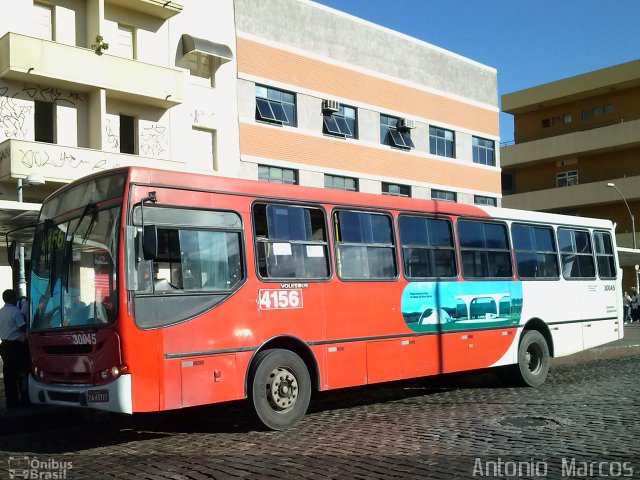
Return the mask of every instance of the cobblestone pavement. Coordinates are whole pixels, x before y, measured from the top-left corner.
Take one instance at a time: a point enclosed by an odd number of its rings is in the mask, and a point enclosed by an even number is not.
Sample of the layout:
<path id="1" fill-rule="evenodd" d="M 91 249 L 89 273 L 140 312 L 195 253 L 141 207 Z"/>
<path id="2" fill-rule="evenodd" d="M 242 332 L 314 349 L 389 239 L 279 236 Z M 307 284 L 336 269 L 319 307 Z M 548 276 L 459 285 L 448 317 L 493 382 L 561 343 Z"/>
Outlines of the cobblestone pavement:
<path id="1" fill-rule="evenodd" d="M 488 372 L 449 376 L 323 393 L 312 402 L 311 410 L 299 425 L 285 432 L 255 431 L 240 403 L 129 417 L 114 417 L 104 414 L 86 416 L 73 427 L 37 429 L 32 424 L 30 433 L 0 433 L 0 478 L 9 478 L 9 467 L 20 476 L 23 468 L 42 473 L 63 473 L 70 479 L 135 478 L 144 479 L 331 478 L 378 479 L 475 477 L 506 478 L 610 478 L 615 477 L 640 478 L 640 383 L 640 355 L 554 366 L 546 383 L 538 389 L 505 387 Z"/>

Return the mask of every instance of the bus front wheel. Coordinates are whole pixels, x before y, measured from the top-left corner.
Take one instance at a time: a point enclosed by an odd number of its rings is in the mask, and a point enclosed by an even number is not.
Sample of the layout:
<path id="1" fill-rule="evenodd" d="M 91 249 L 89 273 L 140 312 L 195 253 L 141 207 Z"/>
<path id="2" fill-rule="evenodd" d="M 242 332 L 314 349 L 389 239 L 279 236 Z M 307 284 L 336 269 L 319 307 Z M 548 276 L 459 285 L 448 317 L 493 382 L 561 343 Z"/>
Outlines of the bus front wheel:
<path id="1" fill-rule="evenodd" d="M 290 427 L 297 423 L 305 414 L 309 404 L 311 393 L 311 383 L 309 373 L 303 360 L 296 354 L 288 350 L 278 349 L 270 349 L 258 354 L 253 364 L 251 379 L 251 400 L 254 412 L 259 422 L 266 427 L 273 430 L 282 430 Z"/>

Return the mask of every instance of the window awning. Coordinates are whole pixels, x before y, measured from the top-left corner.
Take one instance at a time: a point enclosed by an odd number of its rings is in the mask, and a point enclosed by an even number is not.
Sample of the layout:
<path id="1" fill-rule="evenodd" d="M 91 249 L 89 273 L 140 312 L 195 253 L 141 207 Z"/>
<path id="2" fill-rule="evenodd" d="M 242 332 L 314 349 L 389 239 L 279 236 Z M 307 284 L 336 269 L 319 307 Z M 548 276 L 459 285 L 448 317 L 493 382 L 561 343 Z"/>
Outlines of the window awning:
<path id="1" fill-rule="evenodd" d="M 216 43 L 186 34 L 182 34 L 182 39 L 183 55 L 202 54 L 219 58 L 221 63 L 224 63 L 233 60 L 233 54 L 230 48 L 226 45 Z"/>
<path id="2" fill-rule="evenodd" d="M 617 248 L 619 264 L 622 267 L 627 267 L 636 265 L 640 265 L 640 249 L 636 249 L 623 247 L 619 247 Z"/>

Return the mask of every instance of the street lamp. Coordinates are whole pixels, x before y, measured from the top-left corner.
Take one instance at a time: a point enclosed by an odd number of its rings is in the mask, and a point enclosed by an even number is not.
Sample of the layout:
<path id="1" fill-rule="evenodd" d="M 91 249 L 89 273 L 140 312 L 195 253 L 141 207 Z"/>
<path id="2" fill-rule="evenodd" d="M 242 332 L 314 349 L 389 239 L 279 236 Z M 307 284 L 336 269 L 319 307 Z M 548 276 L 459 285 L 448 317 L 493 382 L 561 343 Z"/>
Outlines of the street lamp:
<path id="1" fill-rule="evenodd" d="M 43 176 L 38 174 L 31 174 L 26 176 L 24 180 L 20 177 L 17 181 L 17 201 L 22 204 L 23 200 L 23 188 L 27 186 L 40 185 L 45 185 L 45 180 Z M 19 244 L 19 269 L 18 292 L 19 297 L 26 297 L 26 284 L 25 267 L 24 248 L 23 244 Z"/>
<path id="2" fill-rule="evenodd" d="M 622 199 L 629 213 L 631 220 L 632 233 L 633 249 L 636 250 L 637 248 L 636 234 L 635 223 L 635 219 L 627 202 L 625 197 L 615 184 L 611 182 L 607 183 L 607 187 L 614 188 L 618 193 Z M 636 295 L 640 295 L 640 286 L 639 271 L 635 268 L 635 277 L 636 291 Z"/>

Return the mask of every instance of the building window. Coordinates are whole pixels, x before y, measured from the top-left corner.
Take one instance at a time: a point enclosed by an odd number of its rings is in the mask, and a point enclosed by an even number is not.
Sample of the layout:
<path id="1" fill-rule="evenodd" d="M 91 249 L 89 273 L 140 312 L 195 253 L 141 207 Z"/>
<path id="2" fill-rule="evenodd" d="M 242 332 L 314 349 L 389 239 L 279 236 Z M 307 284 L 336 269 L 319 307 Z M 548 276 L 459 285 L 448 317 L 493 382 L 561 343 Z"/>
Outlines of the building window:
<path id="1" fill-rule="evenodd" d="M 551 119 L 549 118 L 544 118 L 546 119 L 542 119 L 541 123 L 541 127 L 544 128 L 550 127 L 551 125 Z"/>
<path id="2" fill-rule="evenodd" d="M 567 124 L 572 122 L 572 115 L 570 114 L 564 114 L 563 117 L 563 123 Z"/>
<path id="3" fill-rule="evenodd" d="M 124 115 L 120 115 L 120 152 L 128 154 L 136 154 L 136 121 L 135 117 Z"/>
<path id="4" fill-rule="evenodd" d="M 611 113 L 613 112 L 613 108 L 612 104 L 605 104 L 604 107 L 604 113 L 607 114 Z"/>
<path id="5" fill-rule="evenodd" d="M 343 105 L 340 106 L 338 111 L 330 111 L 324 110 L 323 129 L 323 133 L 331 135 L 353 138 L 357 138 L 357 122 L 356 118 L 357 112 L 355 108 Z"/>
<path id="6" fill-rule="evenodd" d="M 402 125 L 401 119 L 381 114 L 380 117 L 380 140 L 381 144 L 388 145 L 397 148 L 408 150 L 415 147 L 410 135 L 410 130 Z"/>
<path id="7" fill-rule="evenodd" d="M 436 127 L 430 126 L 429 129 L 430 153 L 451 158 L 455 158 L 455 149 L 454 142 L 455 136 L 453 131 L 448 130 Z"/>
<path id="8" fill-rule="evenodd" d="M 364 280 L 379 279 L 395 279 L 397 275 L 396 255 L 392 225 L 392 219 L 388 214 L 341 210 L 334 213 L 334 226 L 336 245 L 336 261 L 338 276 L 342 279 L 360 279 Z"/>
<path id="9" fill-rule="evenodd" d="M 390 183 L 386 183 L 382 182 L 382 194 L 385 195 L 409 197 L 411 196 L 411 186 Z"/>
<path id="10" fill-rule="evenodd" d="M 329 277 L 329 262 L 328 245 L 325 216 L 323 210 L 316 208 L 277 204 L 255 204 L 253 214 L 256 237 L 256 243 L 258 270 L 261 278 L 269 278 L 323 279 Z"/>
<path id="11" fill-rule="evenodd" d="M 601 116 L 603 113 L 603 109 L 601 106 L 597 106 L 593 108 L 593 116 Z"/>
<path id="12" fill-rule="evenodd" d="M 255 85 L 256 105 L 256 120 L 282 125 L 296 126 L 296 99 L 295 94 L 286 91 L 259 85 Z"/>
<path id="13" fill-rule="evenodd" d="M 582 110 L 581 115 L 583 120 L 586 120 L 590 118 L 592 113 L 592 110 L 588 109 L 584 109 L 586 110 Z"/>
<path id="14" fill-rule="evenodd" d="M 118 28 L 116 40 L 113 44 L 109 52 L 116 56 L 133 59 L 136 58 L 135 48 L 136 44 L 135 28 L 132 26 L 122 24 L 118 24 L 117 28 Z"/>
<path id="15" fill-rule="evenodd" d="M 515 175 L 513 171 L 502 171 L 501 179 L 502 191 L 503 195 L 509 195 L 514 193 L 514 181 Z"/>
<path id="16" fill-rule="evenodd" d="M 34 3 L 34 10 L 35 10 L 33 27 L 35 36 L 47 40 L 55 40 L 54 35 L 54 11 L 53 6 L 39 3 Z"/>
<path id="17" fill-rule="evenodd" d="M 54 143 L 55 119 L 55 108 L 53 103 L 35 100 L 34 123 L 34 137 L 35 141 L 50 143 Z"/>
<path id="18" fill-rule="evenodd" d="M 495 142 L 491 140 L 481 138 L 473 136 L 472 139 L 473 161 L 475 163 L 492 166 L 495 166 Z"/>
<path id="19" fill-rule="evenodd" d="M 497 206 L 497 200 L 495 197 L 491 197 L 478 195 L 474 195 L 474 204 L 479 205 Z"/>
<path id="20" fill-rule="evenodd" d="M 578 185 L 578 171 L 569 171 L 567 172 L 562 172 L 556 173 L 556 187 L 564 187 L 569 186 Z"/>
<path id="21" fill-rule="evenodd" d="M 293 184 L 297 184 L 297 171 L 292 169 L 268 166 L 264 165 L 258 165 L 258 179 L 264 181 L 275 183 Z"/>
<path id="22" fill-rule="evenodd" d="M 456 193 L 454 192 L 435 189 L 431 189 L 431 198 L 435 200 L 444 200 L 456 202 L 457 198 L 456 197 Z"/>
<path id="23" fill-rule="evenodd" d="M 341 190 L 352 191 L 357 191 L 358 189 L 357 179 L 351 177 L 347 177 L 324 174 L 324 184 L 325 188 L 337 189 Z"/>

